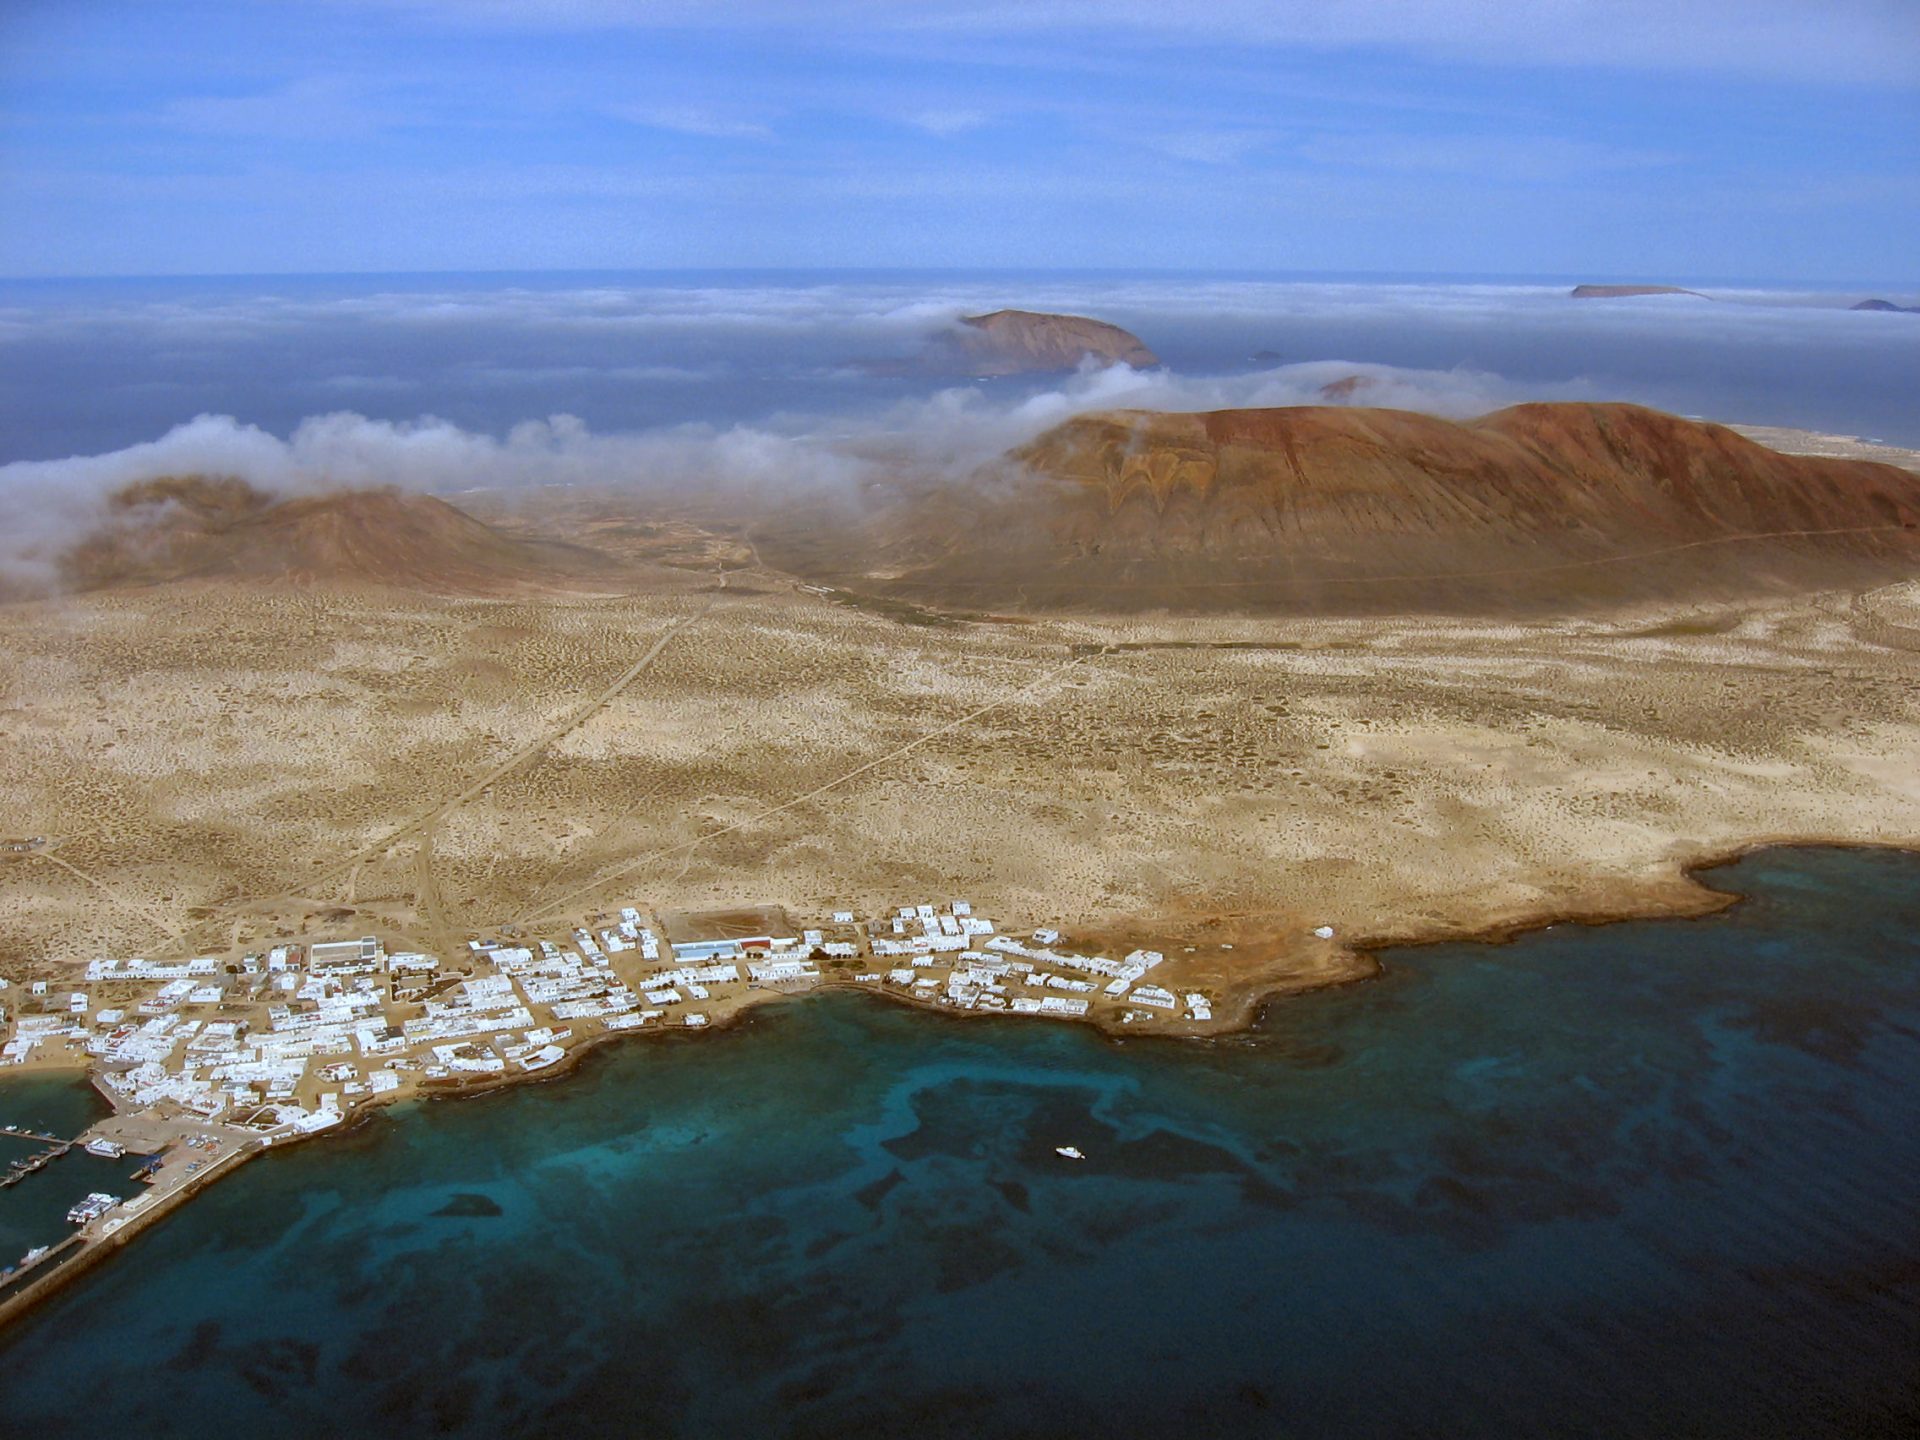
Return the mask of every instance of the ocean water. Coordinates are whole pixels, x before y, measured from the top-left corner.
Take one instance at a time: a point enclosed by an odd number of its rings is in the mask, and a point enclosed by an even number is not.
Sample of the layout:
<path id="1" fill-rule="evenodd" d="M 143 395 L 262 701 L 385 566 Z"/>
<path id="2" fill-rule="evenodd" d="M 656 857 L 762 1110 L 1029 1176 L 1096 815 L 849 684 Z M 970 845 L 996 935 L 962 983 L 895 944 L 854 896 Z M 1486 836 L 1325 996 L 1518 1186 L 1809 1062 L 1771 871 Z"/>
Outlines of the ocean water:
<path id="1" fill-rule="evenodd" d="M 435 416 L 467 435 L 503 439 L 521 424 L 569 414 L 598 435 L 653 435 L 691 425 L 835 438 L 852 420 L 906 433 L 937 432 L 958 413 L 974 428 L 1118 402 L 1174 409 L 1303 402 L 1340 369 L 1290 385 L 1283 367 L 1325 363 L 1406 371 L 1406 384 L 1376 401 L 1467 415 L 1523 400 L 1627 400 L 1728 422 L 1803 426 L 1920 445 L 1920 315 L 1851 312 L 1850 304 L 1877 293 L 1913 304 L 1911 291 L 1692 282 L 1714 296 L 1572 301 L 1569 286 L 1592 276 L 1423 278 L 1373 275 L 787 271 L 301 276 L 0 282 L 0 463 L 100 455 L 151 442 L 205 412 L 285 438 L 311 418 L 340 413 L 392 425 Z M 1140 395 L 1052 376 L 975 385 L 967 376 L 895 374 L 953 316 L 1007 306 L 1096 315 L 1135 330 L 1167 363 L 1165 382 Z M 362 432 L 345 443 L 336 431 L 324 457 L 351 474 L 385 443 L 382 478 L 440 484 L 474 458 L 464 450 L 433 467 L 421 441 L 404 448 Z M 168 454 L 247 469 L 258 451 L 230 436 L 221 447 Z M 589 454 L 606 479 L 607 456 Z"/>
<path id="2" fill-rule="evenodd" d="M 252 1163 L 0 1339 L 0 1427 L 13 1434 L 835 1435 L 1910 1435 L 1920 1428 L 1920 856 L 1865 851 L 1781 850 L 1712 873 L 1745 902 L 1708 920 L 1549 929 L 1504 946 L 1454 945 L 1390 953 L 1380 980 L 1274 1004 L 1256 1031 L 1230 1043 L 1111 1042 L 1074 1027 L 936 1018 L 849 993 L 785 1005 L 728 1034 L 608 1047 L 570 1078 L 481 1098 L 400 1107 L 357 1131 Z"/>
<path id="3" fill-rule="evenodd" d="M 137 1189 L 129 1180 L 138 1160 L 127 1156 L 113 1161 L 74 1149 L 11 1187 L 0 1189 L 0 1269 L 18 1262 L 29 1248 L 54 1244 L 71 1232 L 65 1218 L 68 1208 L 96 1189 L 129 1198 Z M 43 1074 L 0 1081 L 0 1124 L 10 1124 L 71 1140 L 111 1110 L 103 1097 L 81 1077 Z M 16 1159 L 25 1159 L 48 1148 L 38 1141 L 0 1134 L 0 1170 Z"/>

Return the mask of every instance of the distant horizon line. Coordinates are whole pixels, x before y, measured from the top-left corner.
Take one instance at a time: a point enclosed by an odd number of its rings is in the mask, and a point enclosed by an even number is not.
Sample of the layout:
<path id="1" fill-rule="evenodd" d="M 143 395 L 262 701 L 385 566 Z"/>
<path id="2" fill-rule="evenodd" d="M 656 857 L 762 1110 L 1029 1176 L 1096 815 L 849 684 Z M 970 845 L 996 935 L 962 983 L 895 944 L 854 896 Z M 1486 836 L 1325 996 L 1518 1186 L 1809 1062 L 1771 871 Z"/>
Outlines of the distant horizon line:
<path id="1" fill-rule="evenodd" d="M 1664 284 L 1758 289 L 1865 290 L 1920 290 L 1920 280 L 1703 275 L 1671 272 L 1400 270 L 1301 268 L 1114 266 L 823 266 L 683 265 L 679 266 L 606 266 L 386 269 L 74 273 L 0 276 L 0 285 L 68 285 L 170 282 L 417 280 L 455 277 L 476 278 L 623 276 L 680 277 L 906 277 L 1153 278 L 1377 282 L 1553 284 Z"/>

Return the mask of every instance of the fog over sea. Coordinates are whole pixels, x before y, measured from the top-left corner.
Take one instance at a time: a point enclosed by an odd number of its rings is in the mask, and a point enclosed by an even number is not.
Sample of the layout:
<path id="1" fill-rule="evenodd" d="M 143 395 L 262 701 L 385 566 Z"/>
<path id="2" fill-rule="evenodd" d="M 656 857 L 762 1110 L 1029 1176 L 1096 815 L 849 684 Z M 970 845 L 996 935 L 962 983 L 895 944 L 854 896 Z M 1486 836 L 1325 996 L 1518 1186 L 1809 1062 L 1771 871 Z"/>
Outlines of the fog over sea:
<path id="1" fill-rule="evenodd" d="M 1913 1436 L 1920 1420 L 1920 858 L 1887 851 L 1766 852 L 1706 877 L 1750 898 L 1707 920 L 1557 927 L 1504 946 L 1452 945 L 1389 953 L 1380 980 L 1276 1002 L 1251 1034 L 1214 1044 L 1104 1039 L 1082 1027 L 1010 1018 L 947 1019 L 853 993 L 813 997 L 765 1009 L 730 1034 L 626 1040 L 588 1057 L 579 1073 L 464 1101 L 423 1101 L 248 1165 L 0 1336 L 0 1426 L 17 1435 L 898 1436 L 1665 1436 Z M 55 1124 L 48 1086 L 0 1082 L 0 1114 Z"/>
<path id="2" fill-rule="evenodd" d="M 15 464 L 136 451 L 137 463 L 188 461 L 259 468 L 276 446 L 292 441 L 295 468 L 336 468 L 355 480 L 456 487 L 477 466 L 483 483 L 670 467 L 795 464 L 788 447 L 802 445 L 813 464 L 849 436 L 880 434 L 936 451 L 1019 439 L 1076 410 L 1115 404 L 1184 408 L 1311 402 L 1324 382 L 1359 369 L 1383 378 L 1370 399 L 1462 417 L 1521 400 L 1627 400 L 1727 422 L 1792 425 L 1920 446 L 1920 315 L 1855 312 L 1846 307 L 1872 295 L 1912 304 L 1915 296 L 1873 287 L 1821 290 L 1699 284 L 1711 294 L 1575 302 L 1567 292 L 1581 278 L 1429 280 L 1377 277 L 894 271 L 882 272 L 565 273 L 0 282 L 0 496 L 23 481 L 87 485 L 122 476 L 133 461 L 50 470 Z M 1134 330 L 1165 360 L 1165 371 L 977 382 L 965 376 L 894 373 L 957 315 L 1003 307 L 1087 313 Z M 518 454 L 486 460 L 519 434 Z"/>

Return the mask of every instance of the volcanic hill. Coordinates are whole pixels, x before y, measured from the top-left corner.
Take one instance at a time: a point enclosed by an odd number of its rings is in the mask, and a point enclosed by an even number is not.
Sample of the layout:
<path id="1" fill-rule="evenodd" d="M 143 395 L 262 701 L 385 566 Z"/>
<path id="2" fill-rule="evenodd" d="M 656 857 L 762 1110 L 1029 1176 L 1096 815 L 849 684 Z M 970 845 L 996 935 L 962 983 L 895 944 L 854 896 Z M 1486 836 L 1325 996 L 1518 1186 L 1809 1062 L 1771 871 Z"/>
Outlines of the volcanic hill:
<path id="1" fill-rule="evenodd" d="M 762 542 L 793 566 L 899 599 L 968 609 L 1251 610 L 1316 613 L 1563 611 L 1654 599 L 1723 597 L 1881 583 L 1920 574 L 1920 476 L 1887 464 L 1779 454 L 1725 429 L 1626 404 L 1523 404 L 1463 424 L 1387 408 L 1319 406 L 1187 414 L 1120 411 L 1082 415 L 1047 432 L 987 472 L 962 481 L 906 487 L 864 525 L 835 540 Z"/>
<path id="2" fill-rule="evenodd" d="M 59 569 L 70 589 L 96 589 L 197 579 L 229 579 L 328 585 L 379 585 L 437 593 L 482 595 L 522 591 L 619 588 L 619 565 L 594 550 L 512 538 L 438 498 L 387 490 L 348 490 L 278 499 L 237 478 L 161 477 L 129 485 L 111 497 L 105 522 L 61 557 Z"/>

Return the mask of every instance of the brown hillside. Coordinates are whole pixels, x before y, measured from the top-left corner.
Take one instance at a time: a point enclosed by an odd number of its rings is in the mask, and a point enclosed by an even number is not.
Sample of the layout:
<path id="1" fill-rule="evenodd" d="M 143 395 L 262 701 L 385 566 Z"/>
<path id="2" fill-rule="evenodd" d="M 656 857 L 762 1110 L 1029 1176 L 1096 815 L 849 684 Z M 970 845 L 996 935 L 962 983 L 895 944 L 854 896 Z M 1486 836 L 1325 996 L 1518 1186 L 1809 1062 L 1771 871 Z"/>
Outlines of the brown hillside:
<path id="1" fill-rule="evenodd" d="M 1373 377 L 1360 374 L 1352 374 L 1330 382 L 1321 386 L 1318 393 L 1323 400 L 1339 403 L 1351 403 L 1360 392 L 1375 388 L 1379 382 Z"/>
<path id="2" fill-rule="evenodd" d="M 67 585 L 81 590 L 218 578 L 330 585 L 379 585 L 449 594 L 489 594 L 525 590 L 618 588 L 618 566 L 593 550 L 512 539 L 436 497 L 382 490 L 343 491 L 278 500 L 235 478 L 168 477 L 127 486 L 112 498 L 106 523 L 62 556 L 60 568 Z"/>
<path id="3" fill-rule="evenodd" d="M 1411 412 L 1340 406 L 1176 414 L 1112 412 L 1076 417 L 1023 448 L 997 474 L 903 495 L 843 550 L 792 551 L 800 565 L 865 573 L 862 585 L 904 598 L 988 610 L 1014 607 L 1228 609 L 1337 612 L 1557 610 L 1667 597 L 1701 597 L 1880 583 L 1920 573 L 1920 476 L 1880 463 L 1782 455 L 1724 429 L 1629 405 L 1522 404 L 1463 425 Z"/>

